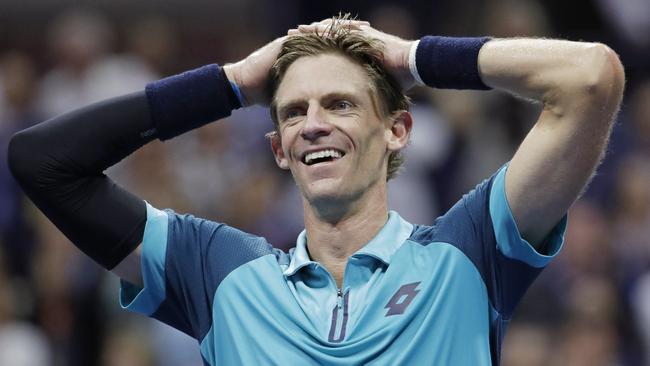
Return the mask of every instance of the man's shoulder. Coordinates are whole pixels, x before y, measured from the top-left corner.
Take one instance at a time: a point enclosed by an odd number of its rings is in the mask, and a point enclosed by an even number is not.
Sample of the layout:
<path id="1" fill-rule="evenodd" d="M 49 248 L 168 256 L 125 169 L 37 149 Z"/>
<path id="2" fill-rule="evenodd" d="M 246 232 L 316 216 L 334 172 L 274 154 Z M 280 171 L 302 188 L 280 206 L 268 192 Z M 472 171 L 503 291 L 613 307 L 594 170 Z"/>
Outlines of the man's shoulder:
<path id="1" fill-rule="evenodd" d="M 158 211 L 167 216 L 168 224 L 168 244 L 174 247 L 172 252 L 177 256 L 182 253 L 187 253 L 191 259 L 197 253 L 201 253 L 200 257 L 218 267 L 224 265 L 237 267 L 260 257 L 270 255 L 274 256 L 280 264 L 287 261 L 288 254 L 279 249 L 274 247 L 266 238 L 223 223 L 204 218 L 197 217 L 191 214 L 180 214 L 168 209 Z"/>
<path id="2" fill-rule="evenodd" d="M 475 224 L 474 219 L 462 200 L 460 200 L 448 211 L 443 215 L 437 217 L 431 225 L 415 225 L 411 234 L 409 240 L 424 246 L 440 242 L 457 245 L 476 239 Z"/>

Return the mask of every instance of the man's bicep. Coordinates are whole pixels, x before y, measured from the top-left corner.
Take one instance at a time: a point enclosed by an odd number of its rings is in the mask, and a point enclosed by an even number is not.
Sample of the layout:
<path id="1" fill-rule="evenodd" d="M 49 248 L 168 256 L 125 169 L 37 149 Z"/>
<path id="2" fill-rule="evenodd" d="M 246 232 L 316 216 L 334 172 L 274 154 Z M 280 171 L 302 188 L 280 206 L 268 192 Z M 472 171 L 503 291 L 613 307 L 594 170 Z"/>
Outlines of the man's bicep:
<path id="1" fill-rule="evenodd" d="M 142 273 L 141 269 L 142 247 L 142 242 L 138 247 L 118 264 L 112 271 L 115 274 L 122 279 L 138 287 L 142 288 L 144 285 Z"/>
<path id="2" fill-rule="evenodd" d="M 506 178 L 506 191 L 516 222 L 524 237 L 532 243 L 538 244 L 551 230 L 583 190 L 591 177 L 604 151 L 615 114 L 618 109 L 622 95 L 624 80 L 624 72 L 616 54 L 603 44 L 535 39 L 505 39 L 489 41 L 480 51 L 479 63 L 482 80 L 489 86 L 540 102 L 544 106 L 538 120 L 513 157 Z"/>

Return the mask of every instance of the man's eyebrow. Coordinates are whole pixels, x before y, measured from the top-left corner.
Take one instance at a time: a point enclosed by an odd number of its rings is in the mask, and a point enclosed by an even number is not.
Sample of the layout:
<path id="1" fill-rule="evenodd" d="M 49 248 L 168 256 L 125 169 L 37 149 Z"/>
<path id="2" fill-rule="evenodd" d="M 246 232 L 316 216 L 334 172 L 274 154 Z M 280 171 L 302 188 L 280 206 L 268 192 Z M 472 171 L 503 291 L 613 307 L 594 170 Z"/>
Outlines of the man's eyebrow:
<path id="1" fill-rule="evenodd" d="M 321 96 L 320 101 L 329 101 L 342 99 L 349 100 L 353 102 L 358 103 L 360 98 L 351 92 L 342 92 L 338 91 L 325 94 L 326 95 Z M 298 97 L 300 98 L 291 99 L 285 102 L 279 102 L 277 105 L 277 109 L 278 113 L 282 112 L 288 108 L 298 105 L 303 104 L 307 104 L 307 99 Z"/>
<path id="2" fill-rule="evenodd" d="M 306 100 L 302 98 L 295 98 L 297 99 L 293 99 L 286 102 L 279 102 L 277 105 L 276 109 L 278 114 L 279 114 L 287 109 L 297 105 L 304 104 L 306 104 Z"/>
<path id="3" fill-rule="evenodd" d="M 320 99 L 325 101 L 342 100 L 348 100 L 355 103 L 356 104 L 359 102 L 360 98 L 357 94 L 349 92 L 333 92 L 325 95 Z"/>

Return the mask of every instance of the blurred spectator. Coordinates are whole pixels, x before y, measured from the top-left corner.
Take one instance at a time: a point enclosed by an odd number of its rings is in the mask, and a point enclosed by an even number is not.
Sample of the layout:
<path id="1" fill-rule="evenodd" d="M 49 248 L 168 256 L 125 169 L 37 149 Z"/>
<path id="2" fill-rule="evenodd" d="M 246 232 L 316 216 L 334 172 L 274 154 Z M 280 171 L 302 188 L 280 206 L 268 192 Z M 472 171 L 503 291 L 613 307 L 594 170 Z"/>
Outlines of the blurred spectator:
<path id="1" fill-rule="evenodd" d="M 43 113 L 48 117 L 63 113 L 106 98 L 143 89 L 146 83 L 157 77 L 141 60 L 129 55 L 112 55 L 115 34 L 111 24 L 98 14 L 79 10 L 73 10 L 62 15 L 54 21 L 50 28 L 48 41 L 55 60 L 54 68 L 44 76 L 40 90 L 39 105 Z"/>
<path id="2" fill-rule="evenodd" d="M 617 366 L 621 364 L 617 358 L 617 344 L 618 342 L 615 330 L 610 324 L 594 323 L 583 321 L 573 321 L 565 324 L 563 331 L 558 338 L 562 341 L 557 344 L 555 349 L 556 359 L 551 365 L 592 366 Z"/>
<path id="3" fill-rule="evenodd" d="M 126 326 L 117 331 L 113 332 L 108 336 L 106 345 L 102 353 L 101 360 L 101 366 L 154 366 L 154 356 L 149 344 L 149 337 L 145 334 L 130 327 Z M 192 366 L 184 363 L 177 363 L 177 365 L 185 365 Z"/>
<path id="4" fill-rule="evenodd" d="M 632 144 L 637 153 L 647 160 L 650 156 L 650 78 L 640 80 L 638 87 L 631 93 L 629 100 L 629 107 L 631 120 L 630 127 L 634 140 Z"/>
<path id="5" fill-rule="evenodd" d="M 41 214 L 34 212 L 39 247 L 36 251 L 32 270 L 36 302 L 35 316 L 38 323 L 48 337 L 53 350 L 54 365 L 79 366 L 97 364 L 104 335 L 104 325 L 102 319 L 103 310 L 100 305 L 98 284 L 103 271 L 69 242 L 61 232 Z"/>
<path id="6" fill-rule="evenodd" d="M 102 86 L 100 85 L 90 85 L 88 75 L 92 70 L 112 48 L 113 34 L 110 25 L 101 17 L 96 14 L 77 10 L 66 13 L 55 19 L 48 31 L 48 46 L 54 60 L 54 68 L 43 77 L 40 93 L 39 105 L 44 114 L 49 117 L 66 112 L 97 100 L 92 90 Z"/>
<path id="7" fill-rule="evenodd" d="M 647 15 L 650 14 L 650 2 L 643 0 L 629 0 L 622 2 L 611 0 L 598 0 L 594 2 L 599 6 L 599 8 L 605 19 L 614 30 L 632 46 L 647 49 L 650 45 L 650 40 L 647 36 L 650 32 L 650 17 Z"/>
<path id="8" fill-rule="evenodd" d="M 20 298 L 16 294 L 15 288 L 5 272 L 6 264 L 1 245 L 0 247 L 0 365 L 23 366 L 48 366 L 52 364 L 52 361 L 48 344 L 48 340 L 40 329 L 24 321 L 19 320 L 17 309 L 23 305 L 19 303 Z"/>
<path id="9" fill-rule="evenodd" d="M 613 236 L 610 221 L 598 207 L 588 200 L 580 200 L 574 204 L 569 213 L 571 223 L 567 229 L 563 251 L 552 268 L 555 276 L 561 276 L 548 279 L 558 283 L 561 287 L 557 293 L 563 293 L 570 287 L 584 278 L 593 276 L 611 278 L 615 275 L 614 267 L 615 259 L 613 253 L 612 240 Z"/>
<path id="10" fill-rule="evenodd" d="M 599 277 L 594 275 L 585 277 L 574 283 L 568 291 L 567 317 L 560 333 L 560 341 L 554 345 L 553 365 L 598 366 L 614 366 L 621 365 L 622 352 L 617 322 L 620 296 L 614 282 L 606 277 Z"/>
<path id="11" fill-rule="evenodd" d="M 632 295 L 632 306 L 635 315 L 634 319 L 638 322 L 638 326 L 642 339 L 642 348 L 644 351 L 645 365 L 650 365 L 650 272 L 647 272 L 639 278 L 635 285 Z"/>
<path id="12" fill-rule="evenodd" d="M 620 164 L 615 194 L 615 205 L 613 234 L 616 239 L 616 247 L 621 271 L 628 283 L 650 268 L 650 161 L 637 156 L 628 158 Z"/>
<path id="13" fill-rule="evenodd" d="M 32 230 L 24 217 L 23 206 L 24 195 L 10 174 L 7 164 L 7 148 L 10 137 L 16 132 L 38 122 L 40 118 L 36 112 L 33 99 L 35 94 L 36 76 L 35 66 L 28 56 L 18 51 L 10 51 L 0 56 L 0 203 L 0 242 L 4 242 L 4 249 L 8 258 L 7 262 L 9 273 L 26 277 L 34 246 Z"/>
<path id="14" fill-rule="evenodd" d="M 482 17 L 485 33 L 495 37 L 539 37 L 548 35 L 550 31 L 550 26 L 546 12 L 537 0 L 500 0 L 490 2 L 490 3 Z"/>
<path id="15" fill-rule="evenodd" d="M 607 27 L 602 33 L 607 34 L 617 51 L 621 55 L 625 65 L 629 76 L 647 76 L 648 64 L 650 61 L 650 39 L 647 34 L 650 34 L 650 2 L 646 0 L 628 0 L 624 1 L 608 0 L 597 0 L 593 2 L 597 7 L 604 22 Z"/>
<path id="16" fill-rule="evenodd" d="M 127 35 L 127 53 L 132 55 L 143 62 L 150 71 L 157 76 L 166 76 L 179 71 L 178 58 L 180 50 L 179 37 L 177 30 L 172 23 L 166 18 L 157 16 L 140 19 L 128 28 Z"/>
<path id="17" fill-rule="evenodd" d="M 553 350 L 551 346 L 552 333 L 547 326 L 524 322 L 513 324 L 508 331 L 505 342 L 509 345 L 503 349 L 501 360 L 501 366 L 548 366 Z"/>

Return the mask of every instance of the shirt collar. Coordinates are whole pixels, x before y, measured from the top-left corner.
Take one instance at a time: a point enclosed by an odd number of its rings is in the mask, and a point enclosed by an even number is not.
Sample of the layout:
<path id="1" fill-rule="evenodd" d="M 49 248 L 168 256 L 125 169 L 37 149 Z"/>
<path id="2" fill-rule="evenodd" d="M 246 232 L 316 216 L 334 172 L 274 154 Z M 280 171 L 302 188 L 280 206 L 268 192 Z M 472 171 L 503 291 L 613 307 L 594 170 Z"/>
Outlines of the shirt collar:
<path id="1" fill-rule="evenodd" d="M 381 261 L 387 265 L 389 265 L 392 256 L 410 235 L 414 226 L 402 218 L 399 214 L 394 211 L 390 211 L 387 222 L 375 237 L 363 247 L 353 254 L 353 256 L 368 256 Z M 311 260 L 307 250 L 307 239 L 306 232 L 304 229 L 299 235 L 297 239 L 295 248 L 290 250 L 291 260 L 288 267 L 283 273 L 286 276 L 292 276 L 300 269 L 310 264 L 317 264 L 317 262 Z"/>

